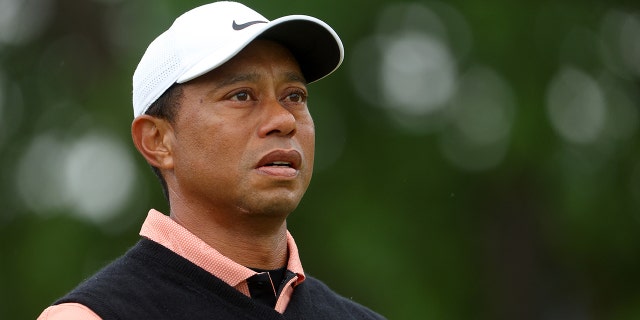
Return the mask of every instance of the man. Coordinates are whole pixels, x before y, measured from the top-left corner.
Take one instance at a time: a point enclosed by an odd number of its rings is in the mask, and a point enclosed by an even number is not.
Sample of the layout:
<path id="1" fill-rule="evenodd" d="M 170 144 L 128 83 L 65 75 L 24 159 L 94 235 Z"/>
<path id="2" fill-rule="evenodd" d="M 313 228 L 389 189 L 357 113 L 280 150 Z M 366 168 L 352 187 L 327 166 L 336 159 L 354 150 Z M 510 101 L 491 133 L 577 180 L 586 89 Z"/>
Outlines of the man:
<path id="1" fill-rule="evenodd" d="M 314 156 L 314 125 L 307 106 L 307 84 L 331 74 L 343 61 L 343 46 L 337 34 L 322 21 L 306 16 L 286 16 L 270 22 L 259 14 L 241 4 L 230 2 L 218 2 L 196 8 L 180 16 L 169 29 L 150 44 L 133 76 L 133 108 L 132 136 L 135 145 L 159 177 L 170 206 L 170 217 L 151 209 L 141 229 L 142 239 L 132 249 L 45 310 L 38 319 L 383 319 L 380 315 L 335 293 L 318 280 L 304 274 L 295 243 L 286 226 L 286 218 L 297 206 L 310 182 Z"/>

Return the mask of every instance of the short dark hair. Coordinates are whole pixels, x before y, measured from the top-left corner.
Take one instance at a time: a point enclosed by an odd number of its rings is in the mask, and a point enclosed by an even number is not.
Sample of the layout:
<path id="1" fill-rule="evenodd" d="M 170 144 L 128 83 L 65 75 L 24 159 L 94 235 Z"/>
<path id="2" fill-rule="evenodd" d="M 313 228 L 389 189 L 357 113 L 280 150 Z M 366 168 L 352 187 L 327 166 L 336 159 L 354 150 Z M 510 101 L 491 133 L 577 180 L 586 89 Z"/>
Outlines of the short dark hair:
<path id="1" fill-rule="evenodd" d="M 147 115 L 166 120 L 171 124 L 175 124 L 175 120 L 180 104 L 180 100 L 183 93 L 182 88 L 180 84 L 175 83 L 170 87 L 154 102 L 150 106 L 145 113 Z M 169 203 L 169 195 L 166 181 L 157 167 L 151 166 L 152 170 L 159 180 L 161 184 L 163 193 L 168 203 Z"/>

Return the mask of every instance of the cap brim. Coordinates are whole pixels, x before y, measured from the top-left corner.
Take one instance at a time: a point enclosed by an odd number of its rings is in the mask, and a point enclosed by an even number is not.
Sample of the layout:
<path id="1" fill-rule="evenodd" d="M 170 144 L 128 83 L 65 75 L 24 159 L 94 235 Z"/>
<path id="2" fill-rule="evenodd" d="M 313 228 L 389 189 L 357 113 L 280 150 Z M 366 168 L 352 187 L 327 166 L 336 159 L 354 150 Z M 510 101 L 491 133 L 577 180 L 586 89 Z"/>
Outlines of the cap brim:
<path id="1" fill-rule="evenodd" d="M 254 25 L 255 32 L 228 45 L 206 56 L 185 72 L 177 79 L 177 83 L 183 83 L 200 76 L 212 70 L 228 61 L 256 38 L 262 38 L 276 41 L 289 49 L 297 60 L 305 79 L 309 83 L 322 79 L 337 69 L 343 61 L 344 55 L 344 47 L 339 37 L 333 29 L 322 21 L 313 17 L 301 15 L 292 15 L 276 19 L 268 23 Z"/>

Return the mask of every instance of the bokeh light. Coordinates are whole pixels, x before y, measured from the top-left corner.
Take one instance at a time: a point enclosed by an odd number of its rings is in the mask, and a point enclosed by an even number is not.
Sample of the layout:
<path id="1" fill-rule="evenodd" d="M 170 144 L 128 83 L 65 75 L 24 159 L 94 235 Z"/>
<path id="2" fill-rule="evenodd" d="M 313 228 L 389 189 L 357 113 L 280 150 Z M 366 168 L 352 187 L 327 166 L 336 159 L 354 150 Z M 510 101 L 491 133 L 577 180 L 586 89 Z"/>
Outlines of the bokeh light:
<path id="1" fill-rule="evenodd" d="M 636 1 L 434 1 L 430 0 L 357 2 L 269 1 L 247 0 L 247 4 L 273 18 L 286 14 L 310 14 L 333 26 L 345 43 L 345 64 L 327 79 L 310 85 L 309 107 L 316 125 L 316 161 L 310 190 L 287 222 L 300 248 L 305 270 L 326 282 L 337 291 L 394 319 L 640 319 L 640 159 L 640 4 Z M 42 309 L 137 241 L 139 226 L 150 207 L 169 213 L 158 181 L 130 141 L 132 73 L 147 44 L 182 11 L 208 1 L 140 0 L 53 1 L 49 0 L 0 0 L 0 204 L 0 319 L 34 319 Z M 398 281 L 398 270 L 409 277 L 410 281 Z"/>
<path id="2" fill-rule="evenodd" d="M 51 0 L 2 0 L 0 3 L 0 45 L 21 45 L 35 38 L 46 27 L 52 11 L 52 7 Z"/>
<path id="3" fill-rule="evenodd" d="M 609 78 L 602 79 L 602 87 L 604 91 L 608 105 L 608 115 L 604 133 L 606 137 L 614 142 L 624 142 L 634 138 L 637 132 L 640 121 L 640 105 L 639 94 L 634 92 L 633 88 L 628 88 L 629 84 L 624 84 Z"/>
<path id="4" fill-rule="evenodd" d="M 640 14 L 635 13 L 624 16 L 621 22 L 621 27 L 619 39 L 621 55 L 622 59 L 629 68 L 634 72 L 636 76 L 640 76 Z"/>
<path id="5" fill-rule="evenodd" d="M 445 158 L 460 169 L 474 171 L 491 169 L 500 164 L 508 149 L 510 130 L 516 109 L 514 93 L 507 82 L 494 70 L 487 66 L 480 67 L 460 68 L 460 61 L 470 49 L 471 34 L 463 17 L 453 8 L 434 2 L 433 8 L 417 3 L 388 5 L 380 15 L 374 33 L 360 41 L 355 49 L 351 71 L 352 79 L 357 92 L 363 100 L 386 111 L 389 119 L 397 126 L 419 134 L 440 133 L 440 144 Z M 462 41 L 454 41 L 448 37 L 452 34 L 462 35 Z"/>
<path id="6" fill-rule="evenodd" d="M 380 88 L 383 93 L 384 100 L 383 105 L 390 109 L 397 108 L 399 112 L 408 116 L 424 115 L 444 106 L 449 100 L 455 91 L 455 81 L 456 73 L 454 61 L 447 49 L 441 42 L 425 34 L 413 33 L 405 33 L 389 39 L 383 44 L 380 78 Z"/>
<path id="7" fill-rule="evenodd" d="M 21 158 L 15 178 L 23 203 L 35 213 L 46 215 L 68 212 L 80 218 L 99 224 L 107 221 L 117 215 L 128 202 L 132 200 L 136 183 L 136 174 L 131 156 L 119 141 L 104 133 L 90 132 L 71 141 L 54 132 L 48 132 L 35 137 L 29 144 Z"/>
<path id="8" fill-rule="evenodd" d="M 456 91 L 456 84 L 458 73 L 457 61 L 451 46 L 452 41 L 449 37 L 448 20 L 444 20 L 432 9 L 419 3 L 389 5 L 378 16 L 377 27 L 371 35 L 359 41 L 352 54 L 350 71 L 356 91 L 363 100 L 374 106 L 379 107 L 387 111 L 391 120 L 397 125 L 416 132 L 429 132 L 441 126 L 442 112 Z M 454 19 L 458 33 L 465 34 L 466 26 L 461 19 Z M 438 5 L 442 12 L 446 12 L 449 16 L 460 17 L 453 8 Z M 467 41 L 459 47 L 465 47 Z"/>
<path id="9" fill-rule="evenodd" d="M 462 169 L 474 171 L 490 169 L 500 164 L 508 149 L 511 129 L 516 110 L 515 97 L 508 83 L 492 69 L 485 67 L 473 67 L 460 78 L 459 91 L 451 103 L 452 113 L 451 124 L 442 135 L 441 144 L 444 153 L 453 163 Z"/>
<path id="10" fill-rule="evenodd" d="M 554 128 L 561 137 L 572 143 L 591 143 L 598 139 L 602 131 L 607 114 L 605 98 L 599 84 L 591 76 L 580 70 L 568 66 L 561 69 L 551 82 L 547 96 L 547 108 L 550 120 Z"/>
<path id="11" fill-rule="evenodd" d="M 64 198 L 68 195 L 64 192 L 63 183 L 62 170 L 64 162 L 65 150 L 66 145 L 57 134 L 47 132 L 33 138 L 19 160 L 15 178 L 17 188 L 24 204 L 33 212 L 40 214 L 49 214 L 64 209 L 68 199 Z"/>
<path id="12" fill-rule="evenodd" d="M 87 218 L 97 223 L 106 221 L 121 212 L 127 203 L 133 199 L 137 176 L 131 156 L 121 142 L 105 134 L 97 133 L 90 133 L 71 144 L 63 166 L 64 182 L 65 190 L 70 201 L 73 212 L 81 218 Z"/>

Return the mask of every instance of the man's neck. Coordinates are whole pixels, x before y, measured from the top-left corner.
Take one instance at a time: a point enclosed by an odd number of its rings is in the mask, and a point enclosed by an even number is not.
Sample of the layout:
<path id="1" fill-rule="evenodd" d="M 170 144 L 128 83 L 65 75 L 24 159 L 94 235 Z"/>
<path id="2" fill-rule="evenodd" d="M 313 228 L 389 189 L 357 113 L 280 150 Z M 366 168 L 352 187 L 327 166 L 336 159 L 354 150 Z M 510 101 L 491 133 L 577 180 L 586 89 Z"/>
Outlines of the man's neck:
<path id="1" fill-rule="evenodd" d="M 282 218 L 256 216 L 247 214 L 233 214 L 223 215 L 213 212 L 199 211 L 172 203 L 171 210 L 171 218 L 219 252 L 237 263 L 247 267 L 269 270 L 280 268 L 286 265 L 288 256 L 286 220 Z"/>

